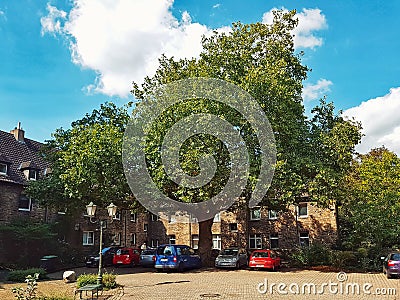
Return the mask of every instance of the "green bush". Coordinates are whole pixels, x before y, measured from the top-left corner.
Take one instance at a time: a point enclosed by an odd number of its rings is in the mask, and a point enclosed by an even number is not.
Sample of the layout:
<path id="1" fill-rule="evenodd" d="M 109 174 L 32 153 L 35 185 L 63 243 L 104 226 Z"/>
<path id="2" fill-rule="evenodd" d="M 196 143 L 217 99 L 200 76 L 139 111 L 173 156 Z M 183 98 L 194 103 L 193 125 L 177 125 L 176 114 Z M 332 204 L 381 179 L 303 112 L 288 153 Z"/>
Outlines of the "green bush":
<path id="1" fill-rule="evenodd" d="M 290 256 L 291 264 L 295 266 L 311 266 L 326 265 L 330 265 L 330 249 L 326 246 L 318 243 L 314 243 L 308 247 L 300 247 L 296 249 Z"/>
<path id="2" fill-rule="evenodd" d="M 34 276 L 35 272 L 39 274 L 39 279 L 45 279 L 47 278 L 47 274 L 45 270 L 41 268 L 32 268 L 30 269 L 22 270 L 18 270 L 12 271 L 8 274 L 7 279 L 8 281 L 19 282 L 25 282 L 26 279 L 28 275 Z"/>
<path id="3" fill-rule="evenodd" d="M 79 288 L 86 285 L 91 284 L 96 284 L 97 282 L 97 274 L 81 274 L 77 279 L 77 287 Z M 117 287 L 116 279 L 116 275 L 111 273 L 104 273 L 102 278 L 103 286 L 106 289 L 112 289 Z"/>
<path id="4" fill-rule="evenodd" d="M 358 263 L 357 258 L 354 252 L 352 251 L 346 251 L 334 250 L 336 251 L 331 251 L 331 263 L 333 267 L 340 268 L 346 268 L 348 269 L 357 268 Z"/>

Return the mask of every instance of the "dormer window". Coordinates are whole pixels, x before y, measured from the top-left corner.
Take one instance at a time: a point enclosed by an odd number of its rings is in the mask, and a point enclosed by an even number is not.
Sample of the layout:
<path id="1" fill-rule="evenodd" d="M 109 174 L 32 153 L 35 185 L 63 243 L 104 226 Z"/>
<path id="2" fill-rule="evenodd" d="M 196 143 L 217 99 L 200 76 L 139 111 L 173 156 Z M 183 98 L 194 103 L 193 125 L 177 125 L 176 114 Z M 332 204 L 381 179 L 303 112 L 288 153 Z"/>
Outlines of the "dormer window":
<path id="1" fill-rule="evenodd" d="M 28 179 L 31 180 L 37 180 L 38 174 L 37 175 L 38 171 L 33 169 L 29 169 L 28 175 Z"/>
<path id="2" fill-rule="evenodd" d="M 0 162 L 0 175 L 7 175 L 8 171 L 8 165 L 4 163 Z"/>

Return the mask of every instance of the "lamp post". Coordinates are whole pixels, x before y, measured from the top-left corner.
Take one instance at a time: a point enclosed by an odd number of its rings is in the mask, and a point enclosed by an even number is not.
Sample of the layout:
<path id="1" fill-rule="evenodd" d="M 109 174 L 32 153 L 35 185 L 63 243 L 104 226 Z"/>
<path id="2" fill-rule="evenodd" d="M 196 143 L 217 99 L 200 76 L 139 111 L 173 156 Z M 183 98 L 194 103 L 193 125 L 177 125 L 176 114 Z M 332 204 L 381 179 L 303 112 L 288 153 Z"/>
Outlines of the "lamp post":
<path id="1" fill-rule="evenodd" d="M 97 220 L 99 221 L 93 220 L 93 219 L 95 215 L 97 206 L 92 202 L 91 202 L 86 206 L 87 214 L 90 218 L 90 222 L 95 223 L 99 222 L 100 226 L 99 250 L 99 262 L 98 271 L 97 284 L 102 285 L 102 251 L 103 233 L 103 229 L 105 222 L 105 220 Z M 114 216 L 115 217 L 117 209 L 117 206 L 112 203 L 107 207 L 108 214 L 111 218 L 112 221 Z"/>

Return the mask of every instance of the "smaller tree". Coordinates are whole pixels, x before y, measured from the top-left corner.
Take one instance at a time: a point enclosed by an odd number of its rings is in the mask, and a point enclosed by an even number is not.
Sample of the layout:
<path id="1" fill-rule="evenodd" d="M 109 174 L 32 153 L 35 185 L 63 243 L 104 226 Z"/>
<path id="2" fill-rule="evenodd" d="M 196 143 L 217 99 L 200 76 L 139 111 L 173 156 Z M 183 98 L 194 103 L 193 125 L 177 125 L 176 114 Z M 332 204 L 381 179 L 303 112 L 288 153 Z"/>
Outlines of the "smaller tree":
<path id="1" fill-rule="evenodd" d="M 400 215 L 400 158 L 394 153 L 383 147 L 375 149 L 371 150 L 368 154 L 363 155 L 359 155 L 357 159 L 353 161 L 353 169 L 346 179 L 347 201 L 343 202 L 343 205 L 340 210 L 340 216 L 346 225 L 344 229 L 347 236 L 346 241 L 355 247 L 374 247 L 378 249 L 400 245 L 400 224 L 398 216 Z"/>

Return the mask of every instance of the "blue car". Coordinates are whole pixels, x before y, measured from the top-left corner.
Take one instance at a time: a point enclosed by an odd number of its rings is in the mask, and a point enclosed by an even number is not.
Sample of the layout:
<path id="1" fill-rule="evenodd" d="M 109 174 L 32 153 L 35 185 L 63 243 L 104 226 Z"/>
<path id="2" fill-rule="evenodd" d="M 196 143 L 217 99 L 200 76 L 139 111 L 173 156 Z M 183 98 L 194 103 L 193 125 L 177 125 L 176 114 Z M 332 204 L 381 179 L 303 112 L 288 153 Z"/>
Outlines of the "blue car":
<path id="1" fill-rule="evenodd" d="M 171 270 L 176 270 L 181 272 L 187 269 L 201 268 L 201 261 L 200 256 L 196 254 L 194 250 L 190 247 L 186 245 L 165 244 L 158 247 L 156 251 L 155 265 L 156 271 Z"/>

